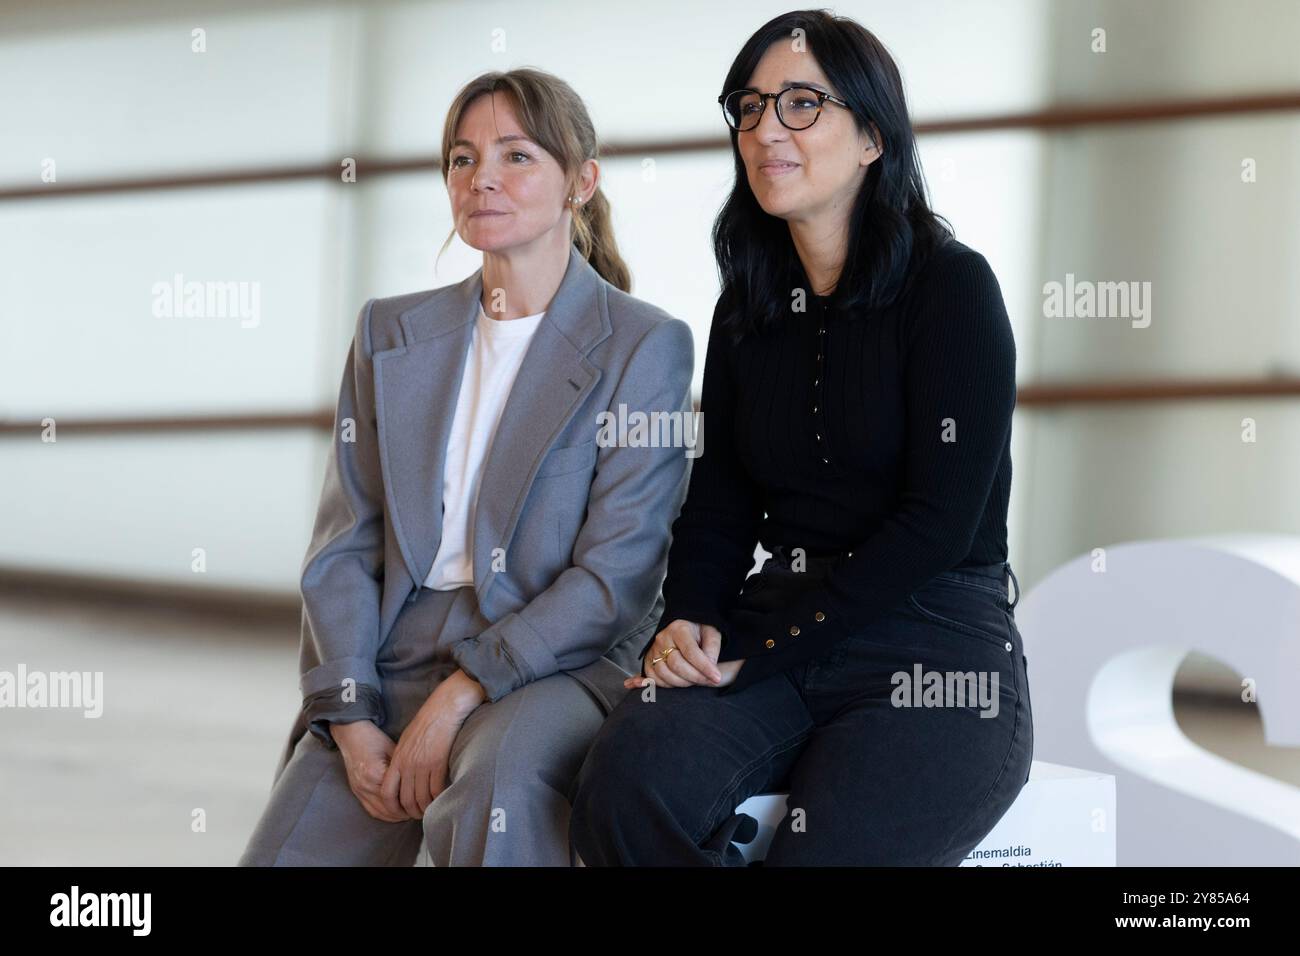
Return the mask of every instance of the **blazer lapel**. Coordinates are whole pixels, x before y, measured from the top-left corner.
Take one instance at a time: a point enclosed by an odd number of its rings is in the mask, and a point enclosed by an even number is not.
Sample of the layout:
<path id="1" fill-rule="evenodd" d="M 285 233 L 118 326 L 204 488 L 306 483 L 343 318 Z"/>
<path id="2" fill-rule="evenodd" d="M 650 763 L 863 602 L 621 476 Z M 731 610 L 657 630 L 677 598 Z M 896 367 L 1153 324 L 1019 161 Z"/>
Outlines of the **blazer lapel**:
<path id="1" fill-rule="evenodd" d="M 374 355 L 373 360 L 379 450 L 392 523 L 403 558 L 417 588 L 427 578 L 441 540 L 443 477 L 445 453 L 474 323 L 481 298 L 481 269 L 451 289 L 448 297 L 432 296 L 399 316 L 406 344 Z"/>
<path id="2" fill-rule="evenodd" d="M 587 360 L 587 352 L 610 334 L 604 280 L 573 246 L 566 273 L 532 339 L 505 406 L 481 475 L 474 529 L 474 567 L 475 587 L 481 609 L 497 573 L 493 568 L 493 549 L 507 549 L 528 491 L 541 460 L 601 377 L 601 371 Z M 597 424 L 593 419 L 591 431 L 594 437 Z"/>

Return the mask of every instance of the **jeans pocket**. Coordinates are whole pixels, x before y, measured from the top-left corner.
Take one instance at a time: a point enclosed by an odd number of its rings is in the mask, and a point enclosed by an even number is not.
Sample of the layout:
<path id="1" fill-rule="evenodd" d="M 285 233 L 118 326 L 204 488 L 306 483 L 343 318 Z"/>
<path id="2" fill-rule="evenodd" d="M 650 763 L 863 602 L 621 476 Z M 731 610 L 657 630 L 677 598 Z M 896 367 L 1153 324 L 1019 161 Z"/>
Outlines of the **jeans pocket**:
<path id="1" fill-rule="evenodd" d="M 988 642 L 1004 650 L 1011 650 L 1014 645 L 1011 625 L 1003 606 L 1006 601 L 996 588 L 973 584 L 940 575 L 912 593 L 906 602 L 916 613 L 937 626 Z"/>

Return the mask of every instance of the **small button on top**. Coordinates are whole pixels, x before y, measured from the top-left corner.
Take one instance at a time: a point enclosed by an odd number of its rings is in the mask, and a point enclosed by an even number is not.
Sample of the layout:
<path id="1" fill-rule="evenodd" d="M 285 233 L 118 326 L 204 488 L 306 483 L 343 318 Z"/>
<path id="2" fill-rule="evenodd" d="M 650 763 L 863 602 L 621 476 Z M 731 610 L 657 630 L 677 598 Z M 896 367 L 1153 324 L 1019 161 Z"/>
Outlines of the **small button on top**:
<path id="1" fill-rule="evenodd" d="M 800 633 L 800 628 L 797 626 L 790 626 L 789 632 L 791 636 L 798 636 Z"/>

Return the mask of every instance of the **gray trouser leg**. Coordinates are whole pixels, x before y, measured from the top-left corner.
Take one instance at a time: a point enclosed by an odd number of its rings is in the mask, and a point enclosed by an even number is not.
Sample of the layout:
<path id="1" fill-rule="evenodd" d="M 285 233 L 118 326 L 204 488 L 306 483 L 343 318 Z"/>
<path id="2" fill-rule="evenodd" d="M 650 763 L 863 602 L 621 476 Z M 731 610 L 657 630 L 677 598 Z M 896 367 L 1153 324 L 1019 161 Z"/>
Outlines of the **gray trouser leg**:
<path id="1" fill-rule="evenodd" d="M 298 740 L 292 755 L 275 780 L 268 802 L 238 865 L 413 865 L 421 844 L 421 820 L 388 823 L 369 816 L 349 786 L 341 752 L 327 748 L 309 732 Z M 448 646 L 452 641 L 480 632 L 487 623 L 478 615 L 472 587 L 448 591 L 422 590 L 399 618 L 377 659 L 387 717 L 382 728 L 395 742 L 439 682 L 455 669 Z"/>
<path id="2" fill-rule="evenodd" d="M 572 788 L 587 751 L 604 718 L 604 711 L 583 685 L 562 672 L 529 684 L 494 702 L 482 705 L 472 713 L 455 739 L 449 763 L 449 785 L 428 807 L 424 816 L 424 847 L 420 858 L 437 866 L 569 866 L 572 862 L 568 832 Z"/>

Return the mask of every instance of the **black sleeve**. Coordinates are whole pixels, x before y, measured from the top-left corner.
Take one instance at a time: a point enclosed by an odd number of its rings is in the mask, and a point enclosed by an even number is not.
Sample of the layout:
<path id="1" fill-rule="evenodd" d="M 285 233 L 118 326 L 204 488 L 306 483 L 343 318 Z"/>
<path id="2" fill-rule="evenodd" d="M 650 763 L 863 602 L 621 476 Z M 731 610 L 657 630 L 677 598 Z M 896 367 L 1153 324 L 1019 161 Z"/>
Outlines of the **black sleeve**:
<path id="1" fill-rule="evenodd" d="M 728 351 L 729 333 L 719 322 L 716 308 L 705 355 L 699 426 L 687 495 L 673 528 L 663 591 L 666 605 L 655 633 L 679 619 L 725 629 L 728 612 L 753 564 L 763 512 L 760 491 L 735 456 L 735 414 L 736 392 Z M 642 658 L 653 641 L 653 636 L 642 652 Z"/>
<path id="2" fill-rule="evenodd" d="M 902 487 L 896 510 L 818 587 L 802 594 L 785 607 L 766 613 L 738 609 L 731 617 L 719 661 L 746 659 L 734 682 L 719 692 L 727 694 L 824 653 L 831 645 L 889 612 L 934 576 L 955 566 L 969 553 L 1009 437 L 1016 395 L 1014 338 L 997 279 L 983 256 L 972 251 L 945 258 L 924 276 L 907 336 L 903 381 L 906 424 Z"/>

